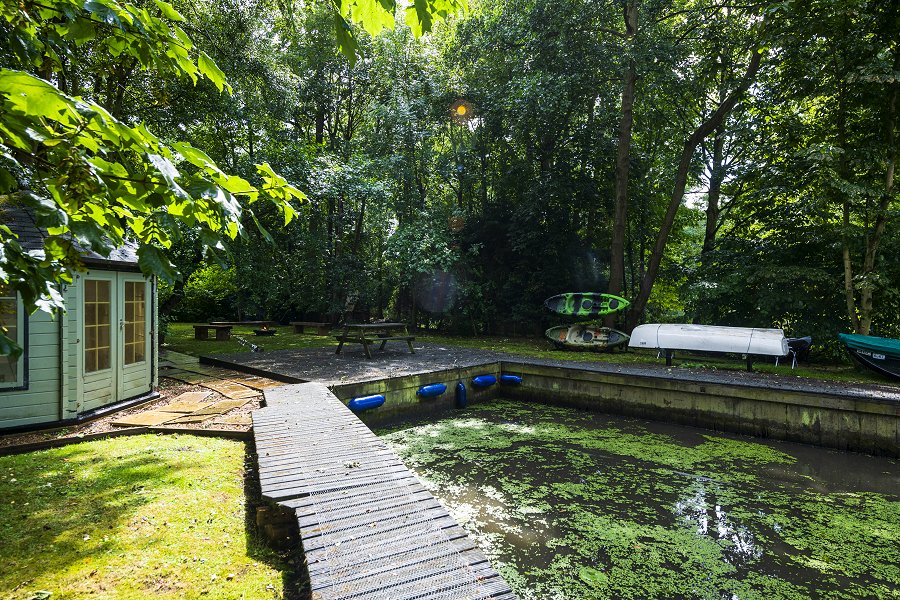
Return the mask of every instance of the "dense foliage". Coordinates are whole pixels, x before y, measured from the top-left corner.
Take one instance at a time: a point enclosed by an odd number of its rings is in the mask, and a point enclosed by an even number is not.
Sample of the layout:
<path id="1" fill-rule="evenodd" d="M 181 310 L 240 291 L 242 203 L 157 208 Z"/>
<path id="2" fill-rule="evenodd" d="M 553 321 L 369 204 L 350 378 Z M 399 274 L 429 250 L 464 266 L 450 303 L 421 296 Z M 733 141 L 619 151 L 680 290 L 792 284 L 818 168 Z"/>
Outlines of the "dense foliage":
<path id="1" fill-rule="evenodd" d="M 194 44 L 187 57 L 173 56 L 161 32 L 133 51 L 116 49 L 116 35 L 56 33 L 64 52 L 24 70 L 46 75 L 71 97 L 84 96 L 130 131 L 157 132 L 161 158 L 182 155 L 192 166 L 166 179 L 168 165 L 145 161 L 137 170 L 157 187 L 179 186 L 192 203 L 212 201 L 215 188 L 238 196 L 245 184 L 276 197 L 201 228 L 158 205 L 136 222 L 119 215 L 122 228 L 143 241 L 151 238 L 146 223 L 179 218 L 159 240 L 182 277 L 173 280 L 164 309 L 180 317 L 338 318 L 353 296 L 357 313 L 405 319 L 451 331 L 521 333 L 539 330 L 549 321 L 540 308 L 543 298 L 562 291 L 619 289 L 637 308 L 617 323 L 627 328 L 643 320 L 684 320 L 733 325 L 784 326 L 790 334 L 828 336 L 845 329 L 897 337 L 900 300 L 896 187 L 893 183 L 900 76 L 900 6 L 862 0 L 821 0 L 736 5 L 705 0 L 509 0 L 471 3 L 464 14 L 458 2 L 414 3 L 447 20 L 411 19 L 412 28 L 387 18 L 392 2 L 314 3 L 206 0 L 141 7 L 175 19 Z M 75 134 L 59 122 L 43 152 L 70 152 Z M 116 195 L 103 174 L 114 166 L 90 159 L 103 185 L 79 193 Z M 286 201 L 298 188 L 307 194 L 295 220 L 285 219 Z M 212 165 L 243 182 L 236 190 L 227 189 Z M 219 244 L 223 270 L 203 249 Z M 229 241 L 228 226 L 245 228 L 246 236 Z M 232 93 L 221 93 L 219 69 L 226 74 Z M 25 100 L 1 90 L 6 107 Z M 182 69 L 188 77 L 170 77 L 167 63 Z M 338 46 L 354 50 L 355 61 L 335 51 Z M 70 198 L 62 191 L 52 197 L 54 207 Z M 6 32 L 19 31 L 7 15 Z M 180 39 L 173 22 L 165 34 Z M 17 49 L 2 48 L 7 63 Z M 205 280 L 211 293 L 197 293 Z"/>

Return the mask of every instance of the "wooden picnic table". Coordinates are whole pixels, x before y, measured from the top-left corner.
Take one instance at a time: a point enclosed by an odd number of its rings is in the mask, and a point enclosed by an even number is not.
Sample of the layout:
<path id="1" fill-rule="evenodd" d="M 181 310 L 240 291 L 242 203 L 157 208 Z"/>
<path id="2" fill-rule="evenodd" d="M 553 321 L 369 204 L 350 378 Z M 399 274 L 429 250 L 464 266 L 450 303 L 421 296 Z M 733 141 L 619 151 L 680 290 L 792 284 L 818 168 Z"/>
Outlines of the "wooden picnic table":
<path id="1" fill-rule="evenodd" d="M 379 350 L 384 350 L 387 341 L 407 341 L 410 352 L 414 354 L 414 349 L 412 343 L 416 338 L 408 334 L 407 324 L 401 323 L 382 323 L 360 324 L 346 323 L 343 327 L 341 335 L 335 337 L 340 342 L 335 353 L 340 354 L 345 343 L 358 343 L 362 344 L 367 358 L 372 358 L 369 345 L 381 342 Z"/>

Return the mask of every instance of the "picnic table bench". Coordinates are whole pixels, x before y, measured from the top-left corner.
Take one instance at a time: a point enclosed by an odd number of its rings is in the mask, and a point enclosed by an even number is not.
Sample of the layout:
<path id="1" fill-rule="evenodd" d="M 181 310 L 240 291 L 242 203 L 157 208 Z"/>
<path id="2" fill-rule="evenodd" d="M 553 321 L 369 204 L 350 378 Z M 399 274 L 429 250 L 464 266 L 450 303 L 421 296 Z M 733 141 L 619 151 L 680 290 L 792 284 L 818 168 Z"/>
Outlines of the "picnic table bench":
<path id="1" fill-rule="evenodd" d="M 330 324 L 325 322 L 294 321 L 290 323 L 294 328 L 294 332 L 300 334 L 304 333 L 304 329 L 307 327 L 313 328 L 316 335 L 328 335 L 330 328 Z"/>
<path id="2" fill-rule="evenodd" d="M 412 342 L 416 338 L 408 334 L 407 326 L 403 323 L 388 323 L 354 324 L 349 323 L 344 325 L 341 335 L 335 336 L 339 343 L 335 354 L 340 354 L 345 343 L 358 343 L 362 344 L 367 358 L 372 358 L 369 346 L 376 343 L 381 342 L 379 350 L 384 350 L 387 341 L 406 341 L 411 353 L 415 354 Z"/>
<path id="3" fill-rule="evenodd" d="M 225 341 L 230 340 L 232 325 L 220 325 L 207 324 L 203 325 L 193 325 L 195 337 L 198 340 L 209 340 L 209 331 L 211 330 L 215 331 L 215 340 L 220 341 Z"/>

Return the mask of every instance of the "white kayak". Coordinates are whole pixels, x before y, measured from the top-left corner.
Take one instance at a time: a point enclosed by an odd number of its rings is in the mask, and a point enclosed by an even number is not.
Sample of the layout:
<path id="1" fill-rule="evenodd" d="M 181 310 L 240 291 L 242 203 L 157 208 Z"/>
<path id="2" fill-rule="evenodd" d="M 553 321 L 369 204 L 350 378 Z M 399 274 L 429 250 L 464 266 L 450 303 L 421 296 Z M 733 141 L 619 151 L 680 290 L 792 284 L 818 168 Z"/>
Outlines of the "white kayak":
<path id="1" fill-rule="evenodd" d="M 771 329 L 679 324 L 645 324 L 637 327 L 632 331 L 629 347 L 636 348 L 661 349 L 669 351 L 680 350 L 731 353 L 761 356 L 786 356 L 790 350 L 782 329 Z"/>

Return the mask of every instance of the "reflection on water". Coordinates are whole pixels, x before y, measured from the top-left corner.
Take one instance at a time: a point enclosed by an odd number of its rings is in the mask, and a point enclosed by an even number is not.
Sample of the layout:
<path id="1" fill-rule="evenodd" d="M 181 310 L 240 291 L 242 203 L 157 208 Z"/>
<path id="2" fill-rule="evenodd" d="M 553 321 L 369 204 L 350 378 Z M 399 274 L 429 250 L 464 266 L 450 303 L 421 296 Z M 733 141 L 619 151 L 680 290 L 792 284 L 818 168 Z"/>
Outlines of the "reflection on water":
<path id="1" fill-rule="evenodd" d="M 722 599 L 832 597 L 900 597 L 900 476 L 894 461 L 797 445 L 715 434 L 708 431 L 533 404 L 495 401 L 434 421 L 419 420 L 403 423 L 383 432 L 384 437 L 477 541 L 521 598 L 718 598 Z"/>

